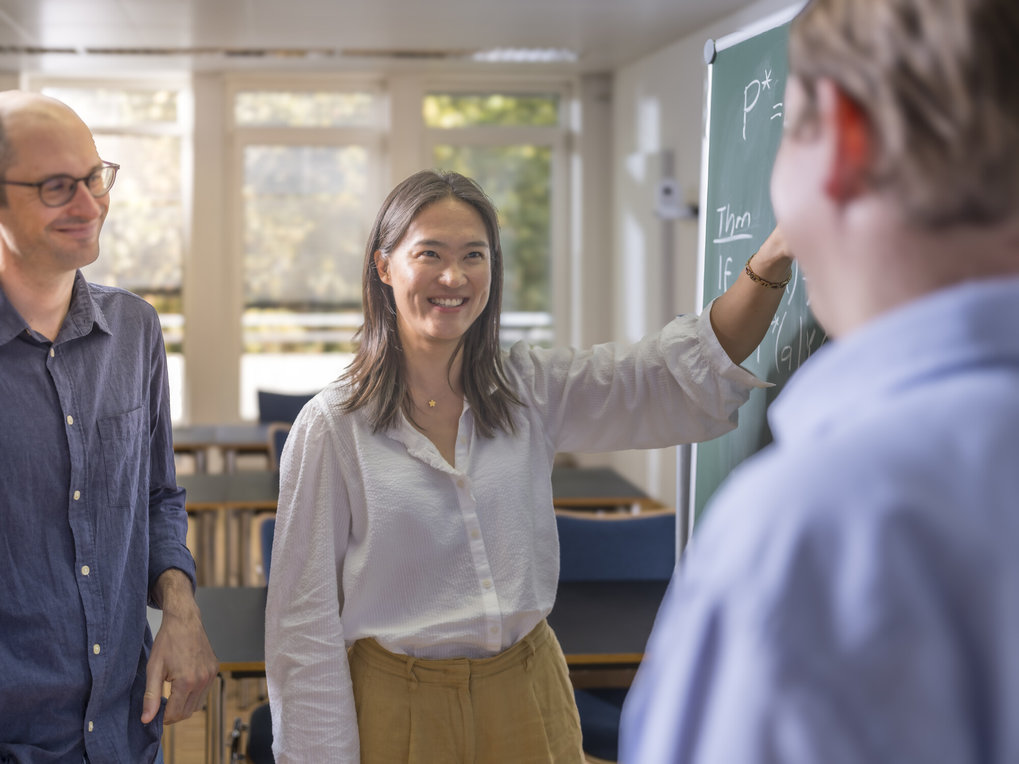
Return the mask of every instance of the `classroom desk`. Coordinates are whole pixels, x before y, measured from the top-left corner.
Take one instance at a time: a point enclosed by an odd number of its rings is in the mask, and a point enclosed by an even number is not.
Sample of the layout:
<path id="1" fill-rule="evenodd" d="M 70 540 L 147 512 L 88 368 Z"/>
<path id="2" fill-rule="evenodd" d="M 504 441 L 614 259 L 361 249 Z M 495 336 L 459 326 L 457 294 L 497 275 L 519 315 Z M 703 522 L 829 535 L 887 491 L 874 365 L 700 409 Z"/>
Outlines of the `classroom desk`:
<path id="1" fill-rule="evenodd" d="M 555 467 L 551 475 L 554 506 L 564 508 L 588 508 L 638 505 L 642 507 L 662 506 L 611 468 L 575 468 Z M 252 470 L 230 473 L 179 475 L 177 483 L 188 490 L 188 509 L 211 509 L 223 506 L 254 506 L 261 509 L 275 509 L 279 490 L 278 473 L 266 470 Z"/>
<path id="2" fill-rule="evenodd" d="M 207 472 L 210 453 L 215 450 L 221 451 L 224 462 L 224 472 L 235 472 L 237 456 L 244 454 L 255 454 L 269 458 L 268 425 L 257 423 L 242 423 L 225 425 L 201 425 L 179 426 L 173 428 L 173 449 L 176 454 L 185 454 L 194 458 L 196 472 L 201 473 Z"/>
<path id="3" fill-rule="evenodd" d="M 186 490 L 186 509 L 190 517 L 195 519 L 198 529 L 195 554 L 198 567 L 198 578 L 201 585 L 220 583 L 252 584 L 251 535 L 252 521 L 257 512 L 276 512 L 279 490 L 279 474 L 265 469 L 230 473 L 179 475 L 177 481 L 179 486 Z M 225 529 L 225 542 L 224 579 L 216 579 L 216 548 L 217 530 L 221 523 Z"/>
<path id="4" fill-rule="evenodd" d="M 667 586 L 668 581 L 627 581 L 623 582 L 560 582 L 554 608 L 548 619 L 562 646 L 575 686 L 626 686 L 642 659 L 645 645 Z M 199 587 L 196 594 L 206 632 L 219 661 L 219 678 L 209 694 L 206 728 L 207 762 L 217 764 L 223 761 L 228 743 L 223 715 L 226 678 L 264 675 L 264 614 L 266 591 L 265 587 Z"/>
<path id="5" fill-rule="evenodd" d="M 267 470 L 247 470 L 227 473 L 178 475 L 178 484 L 187 490 L 186 505 L 189 515 L 195 519 L 198 529 L 196 557 L 199 564 L 199 581 L 204 585 L 231 583 L 242 585 L 254 584 L 250 550 L 251 524 L 256 513 L 276 511 L 279 489 L 278 473 Z M 663 506 L 610 468 L 576 468 L 556 467 L 552 473 L 553 504 L 556 508 L 592 511 L 598 509 L 642 511 Z M 216 528 L 225 526 L 225 570 L 223 578 L 215 575 Z"/>
<path id="6" fill-rule="evenodd" d="M 596 468 L 586 467 L 555 467 L 552 472 L 553 504 L 557 508 L 598 509 L 614 509 L 625 508 L 635 511 L 663 507 L 661 503 L 651 498 L 642 490 L 611 468 L 605 467 Z"/>

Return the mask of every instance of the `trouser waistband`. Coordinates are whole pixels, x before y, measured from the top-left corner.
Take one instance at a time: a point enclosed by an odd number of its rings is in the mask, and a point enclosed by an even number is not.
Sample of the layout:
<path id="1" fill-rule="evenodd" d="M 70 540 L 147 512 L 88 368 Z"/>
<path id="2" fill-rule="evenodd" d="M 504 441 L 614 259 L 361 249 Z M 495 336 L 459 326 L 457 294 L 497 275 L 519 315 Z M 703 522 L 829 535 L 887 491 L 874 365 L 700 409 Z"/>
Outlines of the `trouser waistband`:
<path id="1" fill-rule="evenodd" d="M 532 630 L 513 646 L 494 656 L 485 658 L 422 659 L 385 650 L 374 638 L 357 639 L 350 651 L 375 668 L 419 682 L 447 684 L 454 684 L 467 681 L 474 677 L 490 676 L 522 665 L 529 670 L 531 660 L 537 650 L 554 642 L 554 635 L 546 620 L 542 620 Z"/>

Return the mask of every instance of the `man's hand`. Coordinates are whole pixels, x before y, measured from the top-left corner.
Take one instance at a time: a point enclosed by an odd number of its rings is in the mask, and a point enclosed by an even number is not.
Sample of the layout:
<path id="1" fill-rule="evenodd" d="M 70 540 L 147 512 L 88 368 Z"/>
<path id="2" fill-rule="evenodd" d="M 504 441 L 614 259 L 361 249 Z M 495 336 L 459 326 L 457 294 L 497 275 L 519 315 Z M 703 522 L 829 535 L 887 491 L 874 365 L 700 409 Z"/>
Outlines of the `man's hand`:
<path id="1" fill-rule="evenodd" d="M 170 691 L 164 715 L 164 724 L 171 724 L 186 719 L 200 707 L 207 691 L 217 672 L 218 664 L 202 624 L 200 612 L 193 595 L 190 580 L 179 570 L 169 569 L 160 576 L 153 591 L 153 598 L 163 611 L 161 627 L 155 636 L 147 667 L 147 678 L 141 722 L 149 723 L 159 711 L 164 683 L 169 682 Z"/>

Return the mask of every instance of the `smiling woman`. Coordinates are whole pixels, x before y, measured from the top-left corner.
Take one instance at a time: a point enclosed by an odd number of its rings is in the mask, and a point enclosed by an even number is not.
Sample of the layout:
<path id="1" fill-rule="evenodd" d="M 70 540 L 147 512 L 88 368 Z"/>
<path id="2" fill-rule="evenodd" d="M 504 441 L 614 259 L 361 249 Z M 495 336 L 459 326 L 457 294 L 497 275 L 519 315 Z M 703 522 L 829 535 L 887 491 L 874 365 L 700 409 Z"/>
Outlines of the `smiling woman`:
<path id="1" fill-rule="evenodd" d="M 778 298 L 748 279 L 701 317 L 684 316 L 633 346 L 551 350 L 518 342 L 503 350 L 499 341 L 503 256 L 495 207 L 477 184 L 460 173 L 418 172 L 397 185 L 383 203 L 365 247 L 363 285 L 365 316 L 356 357 L 346 374 L 306 404 L 290 432 L 283 459 L 266 618 L 266 656 L 276 761 L 359 762 L 461 760 L 499 761 L 520 760 L 574 764 L 583 761 L 579 719 L 562 650 L 545 620 L 555 599 L 559 557 L 550 484 L 555 452 L 650 448 L 718 435 L 731 427 L 732 413 L 758 382 L 727 355 L 766 330 Z M 735 306 L 756 306 L 734 345 L 721 344 L 712 324 L 734 329 Z M 762 268 L 789 267 L 777 237 L 761 250 Z M 447 720 L 463 716 L 462 698 L 470 705 L 473 722 L 454 726 Z"/>
<path id="2" fill-rule="evenodd" d="M 499 353 L 499 325 L 503 278 L 502 255 L 496 211 L 487 196 L 474 182 L 453 172 L 443 175 L 425 170 L 403 181 L 386 199 L 370 235 L 365 253 L 364 288 L 365 321 L 359 333 L 361 342 L 355 359 L 345 376 L 353 390 L 346 408 L 351 412 L 365 407 L 376 431 L 392 425 L 400 412 L 416 425 L 423 414 L 434 420 L 429 437 L 437 438 L 435 408 L 458 413 L 466 400 L 475 411 L 481 432 L 488 436 L 498 428 L 512 427 L 508 407 L 517 400 L 507 387 Z M 456 418 L 444 421 L 441 450 L 449 454 L 456 428 Z M 434 399 L 436 406 L 420 405 Z"/>
<path id="3" fill-rule="evenodd" d="M 446 199 L 430 204 L 419 212 L 397 246 L 391 252 L 375 251 L 375 264 L 381 280 L 392 289 L 397 310 L 399 336 L 407 359 L 416 352 L 427 352 L 428 345 L 458 343 L 488 302 L 491 273 L 487 235 L 481 215 L 472 206 L 454 199 Z"/>

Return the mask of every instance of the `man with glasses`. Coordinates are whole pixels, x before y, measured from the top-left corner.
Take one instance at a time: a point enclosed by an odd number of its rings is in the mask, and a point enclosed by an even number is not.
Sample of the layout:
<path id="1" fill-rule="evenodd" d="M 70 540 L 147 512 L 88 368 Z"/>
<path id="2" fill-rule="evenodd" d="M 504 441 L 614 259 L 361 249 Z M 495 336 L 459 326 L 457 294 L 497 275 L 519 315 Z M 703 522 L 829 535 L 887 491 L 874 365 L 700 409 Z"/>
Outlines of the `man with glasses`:
<path id="1" fill-rule="evenodd" d="M 5 582 L 0 587 L 0 762 L 159 762 L 162 725 L 186 718 L 197 708 L 217 669 L 193 595 L 194 561 L 185 544 L 187 521 L 183 494 L 175 480 L 165 358 L 156 311 L 135 295 L 86 282 L 79 269 L 95 261 L 118 165 L 100 160 L 88 127 L 64 104 L 37 94 L 0 92 L 0 564 Z M 163 609 L 162 625 L 153 641 L 146 619 L 147 602 Z M 164 681 L 170 684 L 169 698 L 162 700 Z"/>

